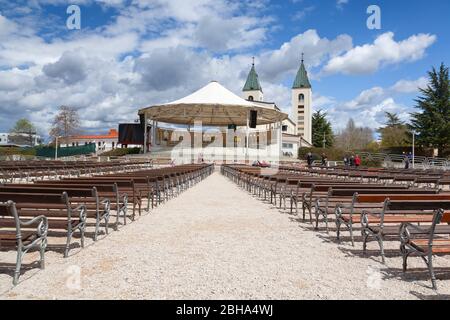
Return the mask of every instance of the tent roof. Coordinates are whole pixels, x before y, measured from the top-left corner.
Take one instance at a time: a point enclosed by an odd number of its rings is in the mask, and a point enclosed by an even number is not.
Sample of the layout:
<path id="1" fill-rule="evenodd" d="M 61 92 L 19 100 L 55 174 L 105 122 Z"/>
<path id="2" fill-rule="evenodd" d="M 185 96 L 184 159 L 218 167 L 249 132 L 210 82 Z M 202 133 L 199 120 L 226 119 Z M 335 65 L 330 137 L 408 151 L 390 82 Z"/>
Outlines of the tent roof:
<path id="1" fill-rule="evenodd" d="M 204 87 L 185 97 L 175 101 L 166 104 L 156 105 L 139 110 L 139 114 L 146 114 L 149 119 L 163 122 L 179 124 L 192 124 L 196 121 L 202 121 L 202 124 L 208 126 L 224 126 L 232 124 L 239 126 L 246 126 L 247 120 L 249 110 L 257 110 L 257 124 L 268 124 L 284 120 L 289 116 L 269 106 L 257 105 L 249 101 L 243 99 L 233 93 L 214 80 Z"/>

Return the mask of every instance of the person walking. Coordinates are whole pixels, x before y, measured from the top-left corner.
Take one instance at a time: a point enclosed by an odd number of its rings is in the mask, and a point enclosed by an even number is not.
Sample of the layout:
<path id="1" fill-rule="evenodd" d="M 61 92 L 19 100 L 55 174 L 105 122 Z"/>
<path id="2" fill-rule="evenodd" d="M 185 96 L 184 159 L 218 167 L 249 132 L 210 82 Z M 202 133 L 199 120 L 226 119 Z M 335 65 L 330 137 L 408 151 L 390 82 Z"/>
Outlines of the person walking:
<path id="1" fill-rule="evenodd" d="M 310 151 L 309 153 L 308 153 L 306 158 L 308 167 L 311 168 L 313 161 L 313 157 Z"/>

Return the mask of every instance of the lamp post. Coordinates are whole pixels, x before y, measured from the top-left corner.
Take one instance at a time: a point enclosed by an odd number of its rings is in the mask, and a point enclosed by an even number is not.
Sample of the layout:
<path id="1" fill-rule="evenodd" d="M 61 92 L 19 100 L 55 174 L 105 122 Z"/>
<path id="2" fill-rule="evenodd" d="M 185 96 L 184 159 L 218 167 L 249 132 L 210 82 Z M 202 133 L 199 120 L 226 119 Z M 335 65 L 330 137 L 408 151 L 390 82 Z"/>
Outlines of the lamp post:
<path id="1" fill-rule="evenodd" d="M 414 170 L 415 166 L 415 132 L 413 129 L 412 134 L 412 167 Z"/>
<path id="2" fill-rule="evenodd" d="M 55 160 L 57 160 L 58 145 L 58 140 L 59 136 L 56 136 L 55 143 Z"/>
<path id="3" fill-rule="evenodd" d="M 57 160 L 58 152 L 58 139 L 62 137 L 63 136 L 56 136 L 55 141 L 55 160 Z"/>

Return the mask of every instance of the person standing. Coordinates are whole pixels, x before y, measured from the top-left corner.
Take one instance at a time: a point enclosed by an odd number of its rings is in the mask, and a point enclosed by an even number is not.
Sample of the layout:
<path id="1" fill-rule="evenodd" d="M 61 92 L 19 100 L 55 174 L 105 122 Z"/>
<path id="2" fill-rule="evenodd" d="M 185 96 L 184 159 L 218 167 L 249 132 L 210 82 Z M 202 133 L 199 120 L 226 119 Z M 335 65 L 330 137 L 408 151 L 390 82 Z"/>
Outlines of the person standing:
<path id="1" fill-rule="evenodd" d="M 348 165 L 348 157 L 346 156 L 344 156 L 343 163 L 344 161 L 344 166 L 347 167 Z"/>
<path id="2" fill-rule="evenodd" d="M 355 157 L 352 155 L 350 158 L 349 163 L 350 161 L 350 167 L 356 166 L 355 165 Z"/>
<path id="3" fill-rule="evenodd" d="M 308 153 L 306 158 L 308 167 L 311 168 L 313 161 L 313 157 L 310 151 L 309 153 Z"/>
<path id="4" fill-rule="evenodd" d="M 326 153 L 322 153 L 321 158 L 321 164 L 322 166 L 326 166 L 327 164 L 327 158 L 325 154 Z"/>
<path id="5" fill-rule="evenodd" d="M 359 155 L 356 155 L 354 159 L 354 163 L 357 168 L 361 165 L 361 157 L 360 159 Z"/>

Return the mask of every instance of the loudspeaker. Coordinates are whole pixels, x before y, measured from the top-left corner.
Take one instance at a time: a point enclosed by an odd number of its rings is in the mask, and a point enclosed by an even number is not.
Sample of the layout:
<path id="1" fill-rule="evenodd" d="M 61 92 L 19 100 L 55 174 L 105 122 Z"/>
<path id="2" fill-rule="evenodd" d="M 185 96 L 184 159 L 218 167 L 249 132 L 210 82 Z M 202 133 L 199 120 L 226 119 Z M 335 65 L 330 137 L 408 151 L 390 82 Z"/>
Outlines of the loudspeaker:
<path id="1" fill-rule="evenodd" d="M 144 114 L 140 114 L 139 116 L 140 120 L 140 125 L 143 130 L 145 127 L 145 119 Z"/>
<path id="2" fill-rule="evenodd" d="M 251 110 L 250 113 L 250 123 L 249 127 L 252 128 L 256 128 L 257 124 L 257 111 L 255 110 Z"/>

